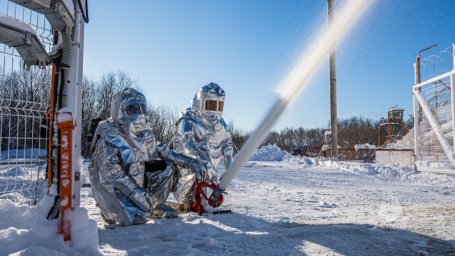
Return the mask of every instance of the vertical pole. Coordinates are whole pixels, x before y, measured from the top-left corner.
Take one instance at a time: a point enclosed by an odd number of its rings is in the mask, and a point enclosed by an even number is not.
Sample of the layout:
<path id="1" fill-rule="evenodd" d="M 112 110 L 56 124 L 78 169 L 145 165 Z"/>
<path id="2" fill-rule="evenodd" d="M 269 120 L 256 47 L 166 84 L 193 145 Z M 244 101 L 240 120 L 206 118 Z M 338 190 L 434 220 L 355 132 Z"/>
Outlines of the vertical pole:
<path id="1" fill-rule="evenodd" d="M 336 86 L 336 65 L 335 50 L 335 46 L 332 46 L 330 52 L 330 58 L 329 63 L 330 69 L 329 74 L 330 72 L 330 95 L 331 117 L 331 122 L 332 138 L 331 143 L 332 157 L 338 158 L 338 156 L 337 123 L 337 109 Z M 329 26 L 331 26 L 333 18 L 333 0 L 328 0 L 328 10 Z"/>
<path id="2" fill-rule="evenodd" d="M 455 43 L 452 44 L 453 52 L 452 58 L 453 60 L 453 65 L 452 70 L 455 70 Z"/>
<path id="3" fill-rule="evenodd" d="M 421 83 L 421 79 L 420 66 L 421 62 L 420 51 L 416 58 L 415 69 L 415 84 L 419 84 Z"/>
<path id="4" fill-rule="evenodd" d="M 64 50 L 67 55 L 65 60 L 65 64 L 70 63 L 66 72 L 63 90 L 62 108 L 59 113 L 62 117 L 57 123 L 61 131 L 61 136 L 60 140 L 61 150 L 60 156 L 61 160 L 60 173 L 61 173 L 60 182 L 60 191 L 61 205 L 60 209 L 61 229 L 65 241 L 71 240 L 70 232 L 71 228 L 69 219 L 65 218 L 67 212 L 76 206 L 80 206 L 80 191 L 81 185 L 80 181 L 81 171 L 81 129 L 82 125 L 81 121 L 82 109 L 82 66 L 83 42 L 84 24 L 80 7 L 75 0 L 74 4 L 75 16 L 75 24 L 73 32 L 70 35 L 66 33 L 62 33 L 67 40 L 64 46 Z"/>
<path id="5" fill-rule="evenodd" d="M 53 153 L 52 155 L 53 149 L 52 147 L 53 143 L 53 135 L 54 131 L 53 130 L 55 107 L 55 89 L 57 86 L 56 81 L 57 83 L 56 74 L 56 65 L 52 63 L 51 70 L 51 80 L 50 91 L 51 89 L 50 97 L 49 112 L 47 113 L 48 123 L 48 130 L 47 161 L 47 171 L 48 189 L 51 186 L 53 177 L 53 158 L 52 160 Z"/>
<path id="6" fill-rule="evenodd" d="M 416 98 L 414 90 L 422 91 L 420 87 L 416 89 L 413 89 L 413 96 L 414 128 L 414 148 L 415 160 L 419 161 L 422 160 L 420 154 L 420 125 L 421 121 L 422 109 L 419 103 Z M 417 56 L 416 61 L 414 65 L 415 81 L 415 85 L 421 84 L 420 83 L 420 51 Z"/>
<path id="7" fill-rule="evenodd" d="M 65 95 L 64 107 L 66 107 L 71 111 L 75 124 L 75 131 L 73 132 L 72 147 L 72 156 L 73 180 L 72 178 L 73 186 L 73 206 L 80 206 L 80 193 L 81 183 L 80 179 L 81 173 L 81 159 L 82 161 L 81 150 L 82 106 L 82 66 L 84 22 L 82 18 L 82 13 L 77 3 L 75 6 L 75 26 L 73 34 L 71 36 L 71 53 L 70 66 L 67 73 L 64 95 Z"/>
<path id="8" fill-rule="evenodd" d="M 379 148 L 380 144 L 380 124 L 378 127 L 378 141 L 377 145 Z"/>
<path id="9" fill-rule="evenodd" d="M 452 71 L 453 71 L 450 77 L 450 82 L 451 100 L 451 104 L 452 110 L 451 108 L 452 114 L 452 127 L 453 141 L 452 145 L 453 153 L 455 153 L 455 94 L 454 90 L 455 76 L 455 44 L 452 44 L 453 52 L 452 59 L 453 57 L 453 64 Z"/>
<path id="10" fill-rule="evenodd" d="M 390 123 L 391 125 L 390 120 L 391 122 L 390 117 L 390 109 L 388 112 L 387 128 L 386 143 L 391 143 L 391 134 Z"/>
<path id="11" fill-rule="evenodd" d="M 82 120 L 82 102 L 83 82 L 82 84 L 83 76 L 83 61 L 84 39 L 84 27 L 85 23 L 82 17 L 82 13 L 78 5 L 76 8 L 76 22 L 75 39 L 74 39 L 77 43 L 73 47 L 78 49 L 73 49 L 73 52 L 75 52 L 74 64 L 73 64 L 76 68 L 75 72 L 71 74 L 74 81 L 75 79 L 76 95 L 76 99 L 74 111 L 74 115 L 76 124 L 78 124 L 75 128 L 74 136 L 73 153 L 73 159 L 75 159 L 73 164 L 75 172 L 74 175 L 74 192 L 75 198 L 73 206 L 80 206 L 80 200 L 81 179 L 82 157 L 81 151 L 82 147 L 81 142 Z"/>

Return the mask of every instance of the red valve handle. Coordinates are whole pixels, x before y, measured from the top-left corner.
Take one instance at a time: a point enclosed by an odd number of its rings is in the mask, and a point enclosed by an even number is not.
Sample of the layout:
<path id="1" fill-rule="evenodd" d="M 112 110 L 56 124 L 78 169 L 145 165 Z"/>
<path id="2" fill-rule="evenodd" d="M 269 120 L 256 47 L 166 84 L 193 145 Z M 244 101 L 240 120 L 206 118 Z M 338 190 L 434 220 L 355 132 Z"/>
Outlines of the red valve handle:
<path id="1" fill-rule="evenodd" d="M 205 181 L 197 181 L 194 190 L 194 197 L 195 201 L 190 204 L 190 210 L 194 212 L 197 212 L 201 214 L 206 211 L 202 204 L 202 196 L 206 201 L 207 199 L 208 204 L 213 207 L 217 207 L 221 205 L 223 202 L 223 195 L 221 194 L 214 200 L 209 196 L 205 195 L 204 188 L 209 188 L 214 191 L 216 190 L 217 186 L 215 183 L 209 183 Z"/>

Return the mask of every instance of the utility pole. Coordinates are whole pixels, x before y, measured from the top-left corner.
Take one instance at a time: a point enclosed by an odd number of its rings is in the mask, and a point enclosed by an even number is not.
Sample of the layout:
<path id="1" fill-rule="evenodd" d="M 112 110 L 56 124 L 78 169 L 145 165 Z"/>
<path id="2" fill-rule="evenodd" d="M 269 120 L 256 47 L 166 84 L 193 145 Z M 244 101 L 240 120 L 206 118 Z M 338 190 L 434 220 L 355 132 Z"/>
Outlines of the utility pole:
<path id="1" fill-rule="evenodd" d="M 336 86 L 336 64 L 335 51 L 335 47 L 331 48 L 329 64 L 330 82 L 330 97 L 331 119 L 331 128 L 332 134 L 331 143 L 332 157 L 338 158 L 338 154 L 337 123 L 337 109 Z M 333 0 L 328 0 L 328 14 L 329 26 L 331 26 L 333 18 Z"/>

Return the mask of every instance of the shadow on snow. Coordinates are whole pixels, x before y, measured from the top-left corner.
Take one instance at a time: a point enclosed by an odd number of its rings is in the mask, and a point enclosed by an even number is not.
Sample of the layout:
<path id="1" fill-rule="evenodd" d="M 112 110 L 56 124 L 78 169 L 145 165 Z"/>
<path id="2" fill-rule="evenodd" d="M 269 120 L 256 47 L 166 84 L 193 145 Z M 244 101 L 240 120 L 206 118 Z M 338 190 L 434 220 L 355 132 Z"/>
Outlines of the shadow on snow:
<path id="1" fill-rule="evenodd" d="M 342 224 L 304 224 L 284 222 L 269 222 L 259 218 L 234 213 L 227 215 L 221 215 L 199 216 L 195 214 L 182 214 L 180 219 L 166 220 L 159 220 L 142 225 L 99 230 L 100 246 L 103 254 L 109 254 L 110 248 L 117 250 L 125 251 L 128 255 L 314 255 L 338 253 L 344 255 L 455 255 L 455 240 L 447 241 L 403 230 L 379 228 L 371 225 L 346 223 Z"/>

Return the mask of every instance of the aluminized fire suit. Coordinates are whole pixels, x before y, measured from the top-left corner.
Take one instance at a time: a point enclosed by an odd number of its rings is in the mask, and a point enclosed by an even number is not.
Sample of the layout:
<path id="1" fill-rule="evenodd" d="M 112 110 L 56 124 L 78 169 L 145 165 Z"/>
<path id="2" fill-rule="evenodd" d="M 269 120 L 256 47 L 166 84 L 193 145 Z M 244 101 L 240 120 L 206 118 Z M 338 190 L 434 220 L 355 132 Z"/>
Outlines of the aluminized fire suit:
<path id="1" fill-rule="evenodd" d="M 169 149 L 166 145 L 157 142 L 146 114 L 146 98 L 136 90 L 128 88 L 116 94 L 113 98 L 111 108 L 111 117 L 99 124 L 92 143 L 92 158 L 89 168 L 90 177 L 93 194 L 104 220 L 109 223 L 118 223 L 124 225 L 132 225 L 145 223 L 149 214 L 153 215 L 160 211 L 160 207 L 164 204 L 170 192 L 175 190 L 176 170 L 174 164 L 190 169 L 190 172 L 200 172 L 207 169 L 207 164 Z"/>
<path id="2" fill-rule="evenodd" d="M 176 133 L 172 140 L 173 144 L 173 149 L 179 152 L 191 155 L 197 158 L 210 163 L 210 167 L 207 172 L 201 173 L 201 177 L 195 177 L 194 173 L 185 168 L 179 168 L 180 172 L 180 176 L 177 186 L 177 190 L 174 194 L 175 198 L 187 209 L 193 200 L 193 192 L 194 184 L 196 179 L 201 179 L 217 181 L 217 169 L 223 159 L 226 170 L 232 162 L 234 146 L 230 132 L 227 131 L 227 126 L 222 117 L 225 95 L 225 91 L 215 83 L 211 83 L 200 88 L 193 98 L 192 107 L 188 108 L 182 112 L 180 117 L 176 124 Z"/>

